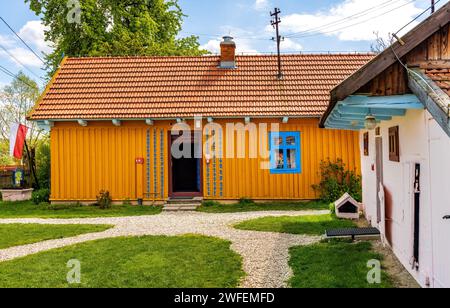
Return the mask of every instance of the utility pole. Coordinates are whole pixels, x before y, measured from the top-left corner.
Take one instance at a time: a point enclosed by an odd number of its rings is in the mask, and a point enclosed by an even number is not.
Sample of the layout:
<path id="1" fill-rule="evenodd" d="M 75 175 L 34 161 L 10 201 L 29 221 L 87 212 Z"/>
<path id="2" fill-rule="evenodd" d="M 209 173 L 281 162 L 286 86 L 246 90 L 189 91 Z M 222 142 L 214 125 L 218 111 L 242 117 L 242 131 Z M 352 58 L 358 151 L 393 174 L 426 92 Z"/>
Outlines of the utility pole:
<path id="1" fill-rule="evenodd" d="M 281 22 L 281 20 L 279 16 L 281 12 L 280 8 L 275 8 L 274 12 L 269 13 L 273 19 L 271 20 L 271 24 L 276 30 L 276 38 L 273 38 L 274 42 L 276 39 L 277 45 L 278 65 L 278 79 L 282 79 L 283 77 L 282 71 L 281 54 L 281 49 L 280 51 L 282 38 L 280 35 L 279 29 L 279 25 Z"/>
<path id="2" fill-rule="evenodd" d="M 431 14 L 434 14 L 435 12 L 435 0 L 431 0 Z"/>

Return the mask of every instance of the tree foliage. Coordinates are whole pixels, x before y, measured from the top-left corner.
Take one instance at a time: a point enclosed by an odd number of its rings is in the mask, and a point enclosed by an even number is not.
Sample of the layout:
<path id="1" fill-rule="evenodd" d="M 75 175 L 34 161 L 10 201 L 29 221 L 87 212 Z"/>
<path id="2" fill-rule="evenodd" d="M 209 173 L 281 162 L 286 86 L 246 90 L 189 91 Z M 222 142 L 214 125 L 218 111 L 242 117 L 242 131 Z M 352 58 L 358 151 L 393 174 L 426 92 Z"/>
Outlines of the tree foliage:
<path id="1" fill-rule="evenodd" d="M 27 141 L 31 148 L 35 148 L 39 140 L 43 133 L 37 126 L 37 122 L 31 122 L 26 120 L 26 117 L 33 107 L 39 96 L 40 91 L 38 85 L 34 81 L 24 74 L 21 71 L 11 83 L 0 90 L 0 135 L 3 140 L 9 140 L 10 130 L 11 123 L 20 123 L 29 127 L 29 131 Z"/>
<path id="2" fill-rule="evenodd" d="M 46 57 L 51 74 L 56 69 L 63 56 L 115 56 L 136 55 L 165 56 L 200 55 L 206 53 L 199 46 L 198 37 L 192 36 L 181 38 L 177 37 L 182 28 L 182 20 L 184 16 L 177 0 L 77 0 L 69 2 L 79 4 L 81 9 L 79 23 L 68 17 L 73 16 L 73 7 L 69 6 L 67 0 L 24 0 L 36 14 L 42 17 L 43 23 L 48 29 L 45 34 L 47 41 L 53 43 L 54 51 Z"/>
<path id="3" fill-rule="evenodd" d="M 50 189 L 51 169 L 51 162 L 50 141 L 47 135 L 46 137 L 41 139 L 36 149 L 36 169 L 38 181 L 41 188 Z"/>

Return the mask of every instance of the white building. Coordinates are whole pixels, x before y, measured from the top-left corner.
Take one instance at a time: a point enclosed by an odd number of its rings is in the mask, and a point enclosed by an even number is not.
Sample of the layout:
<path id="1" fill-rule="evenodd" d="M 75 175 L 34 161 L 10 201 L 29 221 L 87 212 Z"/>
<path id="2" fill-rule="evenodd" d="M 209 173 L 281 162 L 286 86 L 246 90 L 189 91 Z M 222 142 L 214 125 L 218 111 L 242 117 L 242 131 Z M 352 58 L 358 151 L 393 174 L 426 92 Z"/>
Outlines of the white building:
<path id="1" fill-rule="evenodd" d="M 333 90 L 331 103 L 321 122 L 322 126 L 331 129 L 343 128 L 361 131 L 361 144 L 364 208 L 367 219 L 381 231 L 385 241 L 392 249 L 402 263 L 423 287 L 450 287 L 450 95 L 450 2 L 442 8 Z"/>

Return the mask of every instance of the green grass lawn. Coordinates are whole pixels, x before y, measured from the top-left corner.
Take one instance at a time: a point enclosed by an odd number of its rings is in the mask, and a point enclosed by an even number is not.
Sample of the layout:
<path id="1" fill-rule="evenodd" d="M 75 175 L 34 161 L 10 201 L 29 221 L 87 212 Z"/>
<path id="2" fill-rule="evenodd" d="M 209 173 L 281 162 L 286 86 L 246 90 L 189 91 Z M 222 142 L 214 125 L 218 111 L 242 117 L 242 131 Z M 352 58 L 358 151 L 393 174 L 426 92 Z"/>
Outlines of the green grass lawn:
<path id="1" fill-rule="evenodd" d="M 28 224 L 15 224 L 1 225 L 0 223 L 0 249 L 3 249 L 15 246 L 19 246 L 39 242 L 53 239 L 57 239 L 71 237 L 82 234 L 101 232 L 111 228 L 113 226 L 105 225 L 50 225 Z"/>
<path id="2" fill-rule="evenodd" d="M 382 262 L 382 256 L 373 252 L 371 242 L 352 243 L 335 241 L 336 242 L 314 244 L 316 245 L 294 247 L 290 249 L 291 258 L 289 263 L 294 272 L 294 276 L 290 281 L 290 285 L 295 288 L 393 288 L 393 282 L 384 271 L 382 271 L 381 284 L 369 284 L 367 281 L 367 275 L 370 270 L 367 265 L 369 260 L 378 260 Z"/>
<path id="3" fill-rule="evenodd" d="M 36 205 L 33 203 L 28 201 L 26 202 L 0 202 L 0 219 L 5 218 L 80 218 L 103 217 L 139 216 L 148 215 L 153 215 L 161 213 L 162 207 L 132 206 L 126 205 L 114 206 L 110 209 L 103 210 L 97 207 L 91 206 L 48 206 Z"/>
<path id="4" fill-rule="evenodd" d="M 64 288 L 68 287 L 113 288 L 121 287 L 126 288 L 184 288 L 188 287 L 205 288 L 215 287 L 222 288 L 237 287 L 243 275 L 241 257 L 230 249 L 230 242 L 215 238 L 198 236 L 165 237 L 161 236 L 145 236 L 143 237 L 119 238 L 100 240 L 45 252 L 11 261 L 0 263 L 0 287 L 15 287 Z M 68 271 L 67 262 L 74 259 L 81 261 L 81 285 L 69 285 L 66 280 Z"/>
<path id="5" fill-rule="evenodd" d="M 259 203 L 246 203 L 226 204 L 222 204 L 214 202 L 205 202 L 203 206 L 197 210 L 201 212 L 212 213 L 230 213 L 241 212 L 264 211 L 294 211 L 317 210 L 329 210 L 329 205 L 325 203 L 318 201 L 312 201 L 310 202 L 281 202 Z"/>
<path id="6" fill-rule="evenodd" d="M 347 220 L 341 220 L 329 215 L 318 215 L 314 216 L 302 216 L 290 217 L 286 216 L 280 217 L 267 217 L 246 221 L 235 225 L 235 228 L 243 230 L 274 232 L 295 234 L 316 235 L 323 235 L 327 229 L 344 228 L 349 228 L 356 227 L 354 222 Z"/>

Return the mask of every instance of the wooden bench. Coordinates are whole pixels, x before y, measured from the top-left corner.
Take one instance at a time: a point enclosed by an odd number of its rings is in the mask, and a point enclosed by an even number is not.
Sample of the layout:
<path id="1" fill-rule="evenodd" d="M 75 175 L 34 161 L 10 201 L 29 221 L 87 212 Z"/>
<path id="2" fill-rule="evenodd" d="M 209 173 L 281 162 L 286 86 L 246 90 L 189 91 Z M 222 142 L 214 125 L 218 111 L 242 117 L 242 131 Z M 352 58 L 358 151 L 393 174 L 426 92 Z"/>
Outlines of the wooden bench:
<path id="1" fill-rule="evenodd" d="M 380 231 L 376 228 L 347 228 L 343 229 L 337 229 L 327 230 L 326 233 L 326 237 L 327 239 L 338 238 L 346 238 L 350 237 L 354 241 L 357 237 L 372 238 L 379 238 L 381 235 Z"/>

